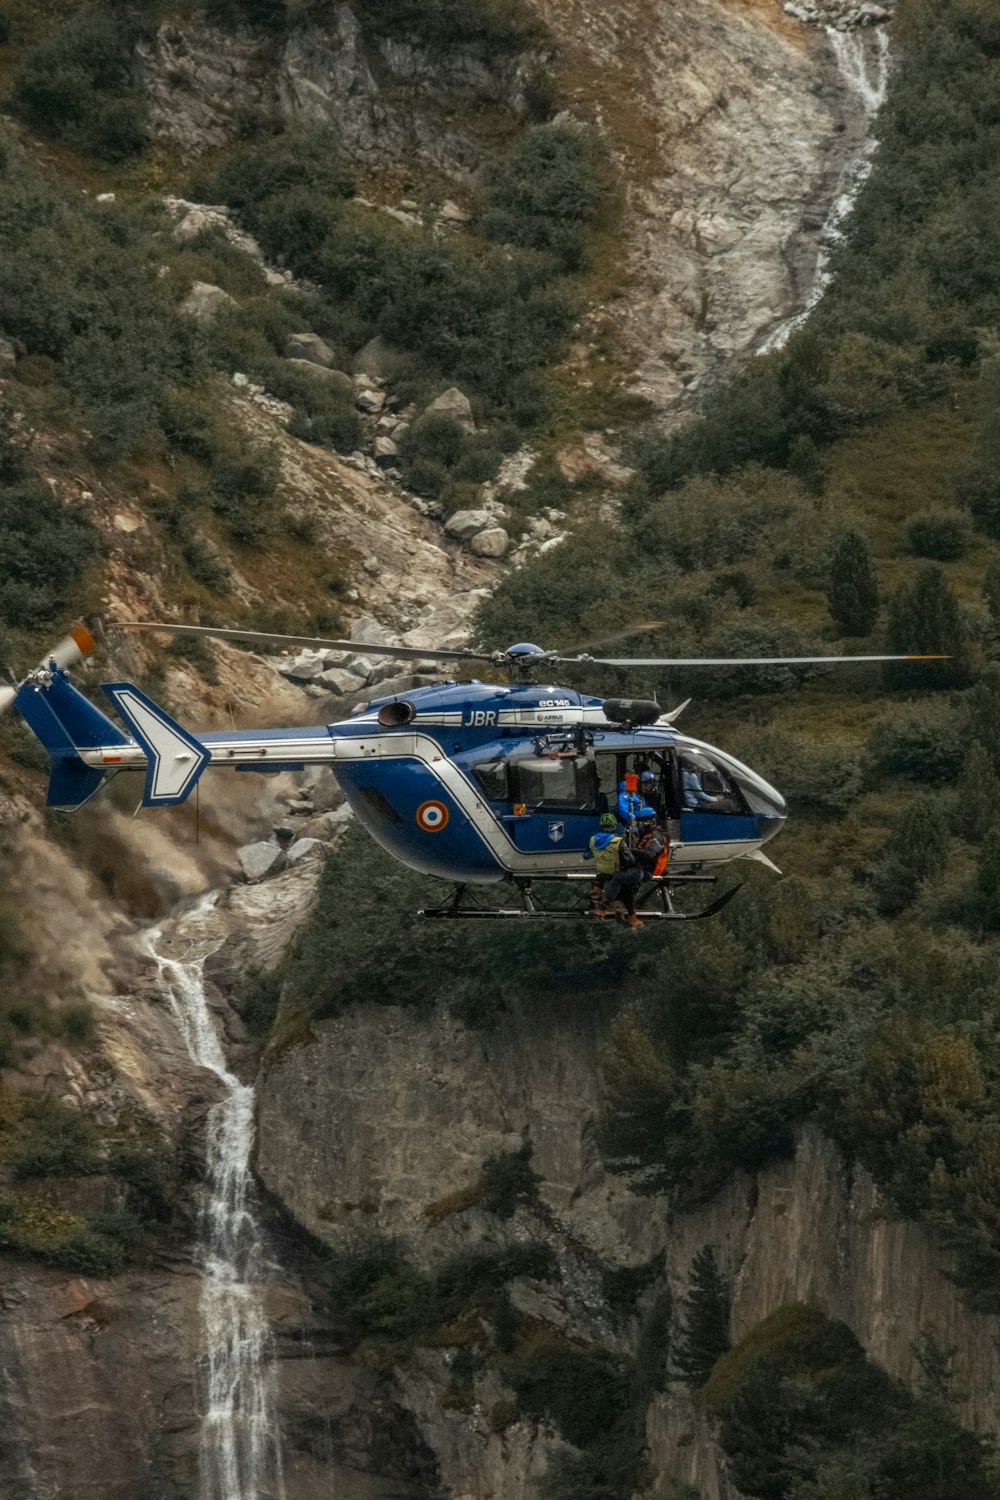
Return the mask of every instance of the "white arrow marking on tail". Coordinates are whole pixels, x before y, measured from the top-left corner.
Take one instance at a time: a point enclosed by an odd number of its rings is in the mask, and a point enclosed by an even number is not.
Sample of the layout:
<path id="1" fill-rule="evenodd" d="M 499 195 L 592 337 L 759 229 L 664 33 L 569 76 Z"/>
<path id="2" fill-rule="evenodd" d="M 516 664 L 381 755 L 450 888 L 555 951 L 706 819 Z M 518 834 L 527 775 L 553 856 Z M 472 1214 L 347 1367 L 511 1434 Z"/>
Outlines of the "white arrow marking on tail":
<path id="1" fill-rule="evenodd" d="M 152 760 L 152 773 L 147 784 L 147 799 L 151 802 L 176 800 L 183 797 L 190 783 L 210 758 L 208 753 L 199 749 L 184 733 L 161 717 L 132 691 L 115 688 L 114 697 L 122 713 L 134 728 Z"/>

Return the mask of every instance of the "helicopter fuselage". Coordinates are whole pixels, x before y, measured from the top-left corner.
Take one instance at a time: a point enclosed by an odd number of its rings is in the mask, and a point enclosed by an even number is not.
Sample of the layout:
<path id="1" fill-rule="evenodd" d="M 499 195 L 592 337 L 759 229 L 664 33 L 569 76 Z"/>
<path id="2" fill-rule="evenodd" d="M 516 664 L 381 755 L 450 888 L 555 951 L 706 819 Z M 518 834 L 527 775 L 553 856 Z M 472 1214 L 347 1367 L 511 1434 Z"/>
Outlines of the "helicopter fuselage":
<path id="1" fill-rule="evenodd" d="M 144 806 L 171 805 L 185 801 L 206 768 L 271 773 L 328 765 L 361 823 L 392 856 L 422 873 L 465 884 L 580 874 L 592 868 L 589 845 L 602 812 L 616 810 L 619 784 L 629 772 L 647 771 L 648 800 L 671 835 L 671 871 L 699 870 L 754 856 L 782 827 L 787 809 L 778 790 L 725 752 L 681 734 L 669 722 L 624 723 L 609 716 L 615 703 L 558 686 L 445 683 L 368 701 L 339 723 L 302 727 L 189 733 L 130 682 L 105 687 L 131 732 L 129 736 L 91 704 L 54 664 L 25 681 L 14 702 L 53 757 L 48 804 L 68 808 L 82 805 L 110 776 L 129 769 L 146 771 Z"/>
<path id="2" fill-rule="evenodd" d="M 628 771 L 641 768 L 652 771 L 655 811 L 672 832 L 672 869 L 702 868 L 753 855 L 782 828 L 786 815 L 785 801 L 774 787 L 729 755 L 662 724 L 627 729 L 606 719 L 603 701 L 560 686 L 521 685 L 505 688 L 474 682 L 419 689 L 404 696 L 415 712 L 407 724 L 387 728 L 378 717 L 399 699 L 374 700 L 349 720 L 329 726 L 336 742 L 333 770 L 355 813 L 379 843 L 399 860 L 427 874 L 470 883 L 592 869 L 589 845 L 601 812 L 616 809 L 619 783 Z M 689 807 L 692 767 L 703 790 L 700 805 Z M 688 767 L 688 788 L 684 786 L 682 767 Z"/>

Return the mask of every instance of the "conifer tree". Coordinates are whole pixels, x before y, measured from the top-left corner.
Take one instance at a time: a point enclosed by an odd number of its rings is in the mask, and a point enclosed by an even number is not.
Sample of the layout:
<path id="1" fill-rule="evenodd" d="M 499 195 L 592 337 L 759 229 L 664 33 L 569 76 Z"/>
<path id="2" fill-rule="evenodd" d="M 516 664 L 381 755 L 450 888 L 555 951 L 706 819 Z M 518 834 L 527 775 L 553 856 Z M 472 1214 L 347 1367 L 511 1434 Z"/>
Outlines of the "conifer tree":
<path id="1" fill-rule="evenodd" d="M 1000 812 L 1000 778 L 997 774 L 993 757 L 978 738 L 968 746 L 958 782 L 956 811 L 959 830 L 967 838 L 977 842 L 984 838 Z"/>
<path id="2" fill-rule="evenodd" d="M 873 560 L 866 540 L 858 531 L 845 532 L 832 552 L 827 598 L 831 616 L 840 633 L 850 636 L 866 636 L 872 632 L 879 612 L 880 596 Z"/>
<path id="3" fill-rule="evenodd" d="M 992 663 L 982 674 L 965 703 L 967 734 L 969 741 L 977 740 L 986 748 L 995 769 L 1000 773 L 1000 664 Z"/>
<path id="4" fill-rule="evenodd" d="M 1000 927 L 1000 823 L 995 822 L 984 838 L 980 853 L 976 881 L 978 899 L 979 917 L 984 927 L 994 932 Z"/>
<path id="5" fill-rule="evenodd" d="M 916 899 L 921 883 L 942 867 L 947 857 L 950 840 L 948 825 L 940 805 L 937 801 L 925 796 L 910 802 L 894 823 L 875 870 L 874 881 L 880 911 L 887 916 L 898 915 Z"/>
<path id="6" fill-rule="evenodd" d="M 676 1344 L 675 1360 L 679 1373 L 686 1383 L 693 1388 L 703 1388 L 719 1358 L 731 1348 L 729 1333 L 730 1311 L 730 1294 L 728 1281 L 718 1268 L 713 1248 L 705 1245 L 693 1258 L 690 1275 L 689 1292 L 684 1300 L 685 1320 Z"/>
<path id="7" fill-rule="evenodd" d="M 1000 563 L 993 563 L 987 571 L 984 578 L 982 588 L 982 597 L 992 626 L 995 631 L 1000 631 Z"/>
<path id="8" fill-rule="evenodd" d="M 950 688 L 964 685 L 968 682 L 967 635 L 961 608 L 942 568 L 935 563 L 921 569 L 911 584 L 900 586 L 889 602 L 887 629 L 887 646 L 890 653 L 924 655 L 942 654 L 951 657 L 947 662 L 890 663 L 884 668 L 886 685 L 893 688 Z"/>

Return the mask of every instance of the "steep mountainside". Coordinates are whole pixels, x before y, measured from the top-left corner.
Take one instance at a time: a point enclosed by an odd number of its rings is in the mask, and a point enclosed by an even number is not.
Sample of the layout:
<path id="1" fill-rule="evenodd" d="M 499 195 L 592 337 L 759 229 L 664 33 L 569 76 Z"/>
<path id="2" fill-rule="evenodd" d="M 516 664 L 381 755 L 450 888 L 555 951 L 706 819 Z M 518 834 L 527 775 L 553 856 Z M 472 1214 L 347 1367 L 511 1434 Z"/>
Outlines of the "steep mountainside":
<path id="1" fill-rule="evenodd" d="M 783 881 L 751 878 L 723 921 L 670 940 L 600 931 L 432 933 L 413 916 L 427 889 L 354 830 L 327 777 L 217 778 L 197 805 L 137 818 L 129 776 L 71 819 L 44 811 L 44 766 L 12 718 L 0 735 L 0 1493 L 11 1500 L 402 1500 L 989 1500 L 995 1493 L 998 1356 L 995 1196 L 998 603 L 992 169 L 998 29 L 980 0 L 863 0 L 660 0 L 601 9 L 572 0 L 234 0 L 71 4 L 56 18 L 21 0 L 0 0 L 0 643 L 15 667 L 37 659 L 76 610 L 104 615 L 108 634 L 85 685 L 134 676 L 190 724 L 330 722 L 389 681 L 364 645 L 581 640 L 639 618 L 669 621 L 650 648 L 724 655 L 892 647 L 953 655 L 937 678 L 734 676 L 697 681 L 698 727 L 773 775 L 793 801 Z M 263 656 L 183 636 L 168 648 L 114 631 L 114 621 L 153 617 L 350 635 L 357 653 Z M 691 685 L 653 678 L 636 686 L 671 703 Z"/>

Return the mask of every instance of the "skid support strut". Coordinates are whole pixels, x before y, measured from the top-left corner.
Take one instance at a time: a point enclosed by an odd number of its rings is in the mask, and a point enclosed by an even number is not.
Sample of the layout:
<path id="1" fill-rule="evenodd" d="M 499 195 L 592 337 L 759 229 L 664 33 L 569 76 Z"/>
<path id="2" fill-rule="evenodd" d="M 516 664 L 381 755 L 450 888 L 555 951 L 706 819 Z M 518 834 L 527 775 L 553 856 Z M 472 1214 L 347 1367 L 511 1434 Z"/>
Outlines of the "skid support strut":
<path id="1" fill-rule="evenodd" d="M 585 880 L 589 888 L 592 881 L 591 875 L 544 875 L 535 877 L 508 877 L 508 884 L 517 891 L 519 905 L 491 907 L 483 906 L 467 885 L 457 885 L 450 899 L 437 906 L 421 909 L 416 914 L 423 919 L 452 920 L 578 921 L 595 919 L 593 909 L 587 897 L 574 908 L 548 909 L 539 907 L 532 892 L 533 879 L 558 882 L 573 885 Z M 640 893 L 637 908 L 643 921 L 682 921 L 703 920 L 719 913 L 733 898 L 741 887 L 735 885 L 701 911 L 689 913 L 677 910 L 672 900 L 671 887 L 680 884 L 715 884 L 713 876 L 665 876 L 654 879 Z M 655 908 L 648 905 L 655 900 L 659 903 Z"/>

